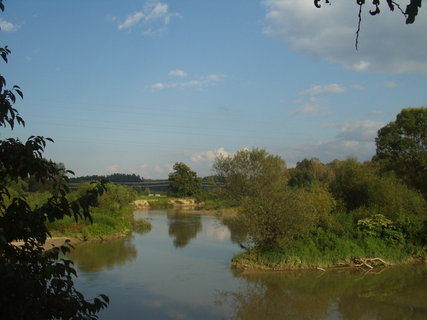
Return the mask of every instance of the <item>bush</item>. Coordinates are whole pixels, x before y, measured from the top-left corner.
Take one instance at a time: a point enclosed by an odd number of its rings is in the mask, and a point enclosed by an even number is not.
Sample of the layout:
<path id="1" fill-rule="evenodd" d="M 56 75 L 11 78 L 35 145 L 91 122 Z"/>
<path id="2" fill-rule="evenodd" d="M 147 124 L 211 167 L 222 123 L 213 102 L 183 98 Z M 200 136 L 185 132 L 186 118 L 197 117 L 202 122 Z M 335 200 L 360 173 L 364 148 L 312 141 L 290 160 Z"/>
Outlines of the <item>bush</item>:
<path id="1" fill-rule="evenodd" d="M 311 229 L 321 224 L 329 224 L 330 219 L 329 215 L 336 204 L 330 193 L 323 187 L 317 185 L 311 190 L 295 190 L 289 189 L 257 197 L 248 198 L 243 201 L 241 209 L 239 213 L 239 217 L 247 228 L 250 240 L 258 247 L 266 249 L 283 246 L 290 241 L 304 237 L 309 233 Z"/>

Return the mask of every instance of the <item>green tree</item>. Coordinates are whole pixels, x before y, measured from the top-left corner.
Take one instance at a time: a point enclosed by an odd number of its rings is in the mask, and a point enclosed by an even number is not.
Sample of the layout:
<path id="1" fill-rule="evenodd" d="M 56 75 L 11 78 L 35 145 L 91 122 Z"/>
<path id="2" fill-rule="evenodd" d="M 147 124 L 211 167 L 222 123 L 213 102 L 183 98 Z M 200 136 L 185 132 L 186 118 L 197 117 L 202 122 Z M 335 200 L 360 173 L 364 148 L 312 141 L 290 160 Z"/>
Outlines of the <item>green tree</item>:
<path id="1" fill-rule="evenodd" d="M 213 168 L 216 174 L 216 181 L 221 187 L 224 192 L 225 197 L 240 201 L 248 197 L 248 198 L 259 196 L 260 194 L 274 192 L 278 190 L 282 190 L 286 186 L 288 178 L 288 173 L 286 169 L 286 163 L 280 157 L 269 154 L 266 150 L 256 148 L 251 150 L 244 149 L 236 152 L 234 156 L 226 156 L 220 155 L 214 160 Z"/>
<path id="2" fill-rule="evenodd" d="M 401 178 L 410 185 L 422 191 L 426 197 L 427 193 L 427 108 L 423 107 L 421 108 L 410 108 L 404 109 L 397 115 L 396 120 L 389 123 L 378 131 L 378 135 L 376 139 L 376 154 L 373 159 L 379 162 L 384 171 L 394 171 L 397 176 Z"/>
<path id="3" fill-rule="evenodd" d="M 103 295 L 91 301 L 85 300 L 84 296 L 74 288 L 73 277 L 77 276 L 71 261 L 66 259 L 59 259 L 60 252 L 65 254 L 70 250 L 68 246 L 56 247 L 48 251 L 44 250 L 43 245 L 49 235 L 46 224 L 70 215 L 76 219 L 91 219 L 90 208 L 96 204 L 98 196 L 106 190 L 103 183 L 94 184 L 86 193 L 73 201 L 67 199 L 68 188 L 66 172 L 58 165 L 43 158 L 43 153 L 47 141 L 53 140 L 38 136 L 32 136 L 25 142 L 12 138 L 0 141 L 0 281 L 1 285 L 0 296 L 0 319 L 97 319 L 97 313 L 108 305 L 108 297 Z M 25 125 L 24 120 L 13 106 L 18 96 L 24 97 L 18 85 L 6 90 L 6 79 L 0 75 L 0 126 L 14 128 L 15 124 Z M 52 187 L 51 192 L 46 202 L 31 208 L 24 195 L 10 192 L 9 184 L 32 178 L 38 183 L 46 183 Z M 0 55 L 6 63 L 10 50 L 3 46 L 0 50 Z M 3 2 L 0 0 L 0 10 L 4 10 Z M 23 245 L 17 245 L 15 241 L 22 241 Z"/>
<path id="4" fill-rule="evenodd" d="M 200 192 L 202 181 L 202 179 L 197 176 L 196 172 L 192 171 L 185 163 L 180 162 L 174 164 L 173 168 L 174 172 L 170 173 L 168 178 L 169 182 L 169 193 L 174 196 L 181 197 L 189 197 L 196 196 Z"/>
<path id="5" fill-rule="evenodd" d="M 238 214 L 239 219 L 246 228 L 248 232 L 249 240 L 255 247 L 265 250 L 283 247 L 291 241 L 297 239 L 305 237 L 315 227 L 324 223 L 332 209 L 335 207 L 335 201 L 330 193 L 324 186 L 318 185 L 313 185 L 311 190 L 297 189 L 290 189 L 273 192 L 256 197 L 246 198 L 242 203 L 241 209 Z"/>
<path id="6" fill-rule="evenodd" d="M 299 187 L 306 187 L 310 185 L 314 182 L 330 183 L 334 178 L 331 168 L 322 163 L 318 158 L 312 158 L 310 159 L 304 159 L 296 164 L 296 168 L 292 169 L 289 169 L 290 175 L 289 185 Z"/>

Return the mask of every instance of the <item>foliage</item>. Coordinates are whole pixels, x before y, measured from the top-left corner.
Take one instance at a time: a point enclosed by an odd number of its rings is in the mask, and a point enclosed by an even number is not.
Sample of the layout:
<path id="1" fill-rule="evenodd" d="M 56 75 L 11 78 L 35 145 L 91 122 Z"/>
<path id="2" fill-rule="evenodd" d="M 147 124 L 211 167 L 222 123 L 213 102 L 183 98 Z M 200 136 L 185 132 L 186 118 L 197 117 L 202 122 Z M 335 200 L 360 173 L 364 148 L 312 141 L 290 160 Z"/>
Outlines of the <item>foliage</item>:
<path id="1" fill-rule="evenodd" d="M 390 10 L 394 11 L 396 7 L 405 15 L 407 24 L 412 24 L 415 20 L 418 13 L 418 8 L 421 8 L 421 0 L 410 0 L 404 12 L 400 5 L 400 4 L 395 1 L 391 0 L 385 0 Z M 380 0 L 372 0 L 372 4 L 375 10 L 371 10 L 368 12 L 372 15 L 376 15 L 380 13 Z M 356 0 L 357 5 L 361 7 L 365 4 L 366 0 Z M 314 3 L 317 8 L 319 8 L 322 6 L 320 4 L 321 0 L 314 0 Z M 326 4 L 330 4 L 330 0 L 325 0 Z"/>
<path id="2" fill-rule="evenodd" d="M 368 185 L 374 178 L 373 172 L 354 158 L 350 158 L 344 161 L 340 161 L 336 160 L 329 164 L 335 175 L 335 179 L 330 183 L 330 188 L 335 198 L 342 201 L 346 210 L 353 210 L 362 206 L 368 206 L 369 190 Z"/>
<path id="3" fill-rule="evenodd" d="M 239 217 L 248 230 L 249 239 L 256 247 L 265 249 L 279 247 L 285 245 L 293 240 L 303 238 L 309 233 L 311 229 L 328 219 L 328 215 L 335 206 L 335 202 L 330 193 L 322 187 L 319 186 L 311 190 L 285 190 L 263 196 L 247 198 L 243 201 L 241 209 L 239 213 Z"/>
<path id="4" fill-rule="evenodd" d="M 418 13 L 418 9 L 422 7 L 421 6 L 422 0 L 410 0 L 407 6 L 405 12 L 402 8 L 399 3 L 393 0 L 385 0 L 388 6 L 390 11 L 394 11 L 396 7 L 406 18 L 406 24 L 411 24 L 415 22 L 415 19 Z M 357 50 L 358 46 L 359 35 L 361 27 L 362 13 L 362 8 L 365 4 L 366 0 L 356 0 L 356 4 L 359 6 L 358 21 L 358 27 L 356 33 L 356 42 L 355 44 Z M 369 12 L 372 16 L 380 14 L 381 10 L 380 9 L 380 0 L 373 0 L 372 5 L 374 6 L 374 10 L 370 10 Z M 314 0 L 314 4 L 317 8 L 321 8 L 321 3 L 320 5 L 321 0 Z M 330 0 L 325 0 L 325 3 L 330 4 Z"/>
<path id="5" fill-rule="evenodd" d="M 278 156 L 269 155 L 265 149 L 251 149 L 253 150 L 242 149 L 233 156 L 225 156 L 221 155 L 216 158 L 213 165 L 217 181 L 224 193 L 224 197 L 233 199 L 238 201 L 242 201 L 246 198 L 256 197 L 263 193 L 273 193 L 284 188 L 287 183 L 288 176 L 285 162 Z"/>
<path id="6" fill-rule="evenodd" d="M 357 221 L 357 225 L 362 232 L 369 236 L 381 238 L 387 240 L 391 242 L 398 242 L 400 243 L 404 241 L 403 235 L 400 231 L 396 230 L 396 228 L 391 220 L 386 218 L 384 215 L 376 214 L 371 217 Z"/>
<path id="7" fill-rule="evenodd" d="M 74 288 L 73 279 L 77 274 L 70 260 L 59 259 L 59 254 L 68 252 L 69 248 L 65 246 L 45 251 L 42 246 L 49 234 L 45 222 L 53 222 L 68 217 L 91 220 L 90 209 L 97 201 L 98 196 L 106 190 L 103 183 L 94 184 L 85 194 L 71 201 L 67 199 L 68 188 L 64 171 L 52 162 L 42 158 L 47 141 L 53 140 L 38 136 L 32 136 L 25 142 L 12 138 L 0 141 L 0 281 L 1 285 L 0 298 L 0 318 L 5 319 L 97 319 L 97 313 L 108 305 L 108 297 L 103 295 L 91 301 L 85 300 L 84 296 Z M 14 128 L 15 123 L 23 126 L 25 122 L 13 106 L 18 96 L 23 97 L 21 89 L 14 85 L 11 90 L 5 89 L 6 83 L 4 77 L 0 76 L 0 126 Z M 23 194 L 9 192 L 9 182 L 17 183 L 30 177 L 38 183 L 50 183 L 53 188 L 52 193 L 47 200 L 34 207 L 30 206 Z M 0 55 L 6 63 L 10 50 L 6 47 L 0 49 Z M 23 245 L 14 245 L 14 241 L 22 241 Z M 0 1 L 0 10 L 4 9 L 2 1 Z"/>
<path id="8" fill-rule="evenodd" d="M 404 109 L 397 115 L 396 120 L 389 123 L 378 131 L 378 136 L 376 139 L 377 150 L 374 160 L 379 162 L 384 171 L 392 171 L 410 185 L 418 189 L 427 195 L 427 108 L 410 108 Z"/>
<path id="9" fill-rule="evenodd" d="M 119 236 L 127 233 L 136 226 L 133 220 L 133 210 L 130 203 L 137 198 L 136 192 L 130 187 L 108 183 L 106 192 L 101 195 L 91 213 L 93 222 L 85 221 L 76 221 L 70 218 L 66 218 L 48 224 L 48 228 L 52 234 L 59 236 L 68 236 L 87 240 L 89 239 Z M 77 190 L 68 195 L 68 199 L 75 199 L 86 193 L 91 187 L 91 183 L 86 182 L 80 184 Z"/>
<path id="10" fill-rule="evenodd" d="M 174 172 L 169 174 L 169 194 L 174 196 L 181 197 L 189 197 L 197 195 L 200 191 L 202 182 L 202 179 L 197 176 L 196 172 L 192 171 L 187 165 L 181 162 L 176 162 L 173 167 Z"/>
<path id="11" fill-rule="evenodd" d="M 330 183 L 334 178 L 334 173 L 330 167 L 322 163 L 319 159 L 315 158 L 305 159 L 297 163 L 296 168 L 292 169 L 289 169 L 290 175 L 289 185 L 296 187 L 306 187 L 310 185 L 314 182 Z"/>

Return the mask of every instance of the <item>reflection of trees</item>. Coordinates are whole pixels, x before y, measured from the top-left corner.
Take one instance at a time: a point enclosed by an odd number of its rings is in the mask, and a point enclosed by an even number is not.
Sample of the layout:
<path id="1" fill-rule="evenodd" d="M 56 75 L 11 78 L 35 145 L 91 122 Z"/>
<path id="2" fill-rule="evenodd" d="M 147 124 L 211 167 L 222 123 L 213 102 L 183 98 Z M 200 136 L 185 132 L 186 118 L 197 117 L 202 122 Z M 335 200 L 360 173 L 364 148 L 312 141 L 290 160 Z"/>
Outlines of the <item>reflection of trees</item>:
<path id="1" fill-rule="evenodd" d="M 427 266 L 419 267 L 407 266 L 385 270 L 380 274 L 368 274 L 364 275 L 359 272 L 347 272 L 343 273 L 333 272 L 322 273 L 312 272 L 277 274 L 249 275 L 242 276 L 247 282 L 247 288 L 241 291 L 220 293 L 220 303 L 230 303 L 234 312 L 232 319 L 318 319 L 328 317 L 347 319 L 425 319 L 427 315 Z"/>
<path id="2" fill-rule="evenodd" d="M 122 265 L 128 261 L 135 259 L 137 255 L 137 251 L 134 245 L 129 238 L 122 238 L 118 239 L 99 242 L 86 242 L 78 245 L 73 249 L 69 255 L 69 258 L 77 264 L 81 270 L 88 272 L 98 272 L 106 268 L 110 269 L 115 266 Z"/>
<path id="3" fill-rule="evenodd" d="M 248 235 L 247 230 L 239 219 L 235 217 L 222 217 L 221 220 L 222 224 L 226 226 L 229 230 L 231 235 L 231 241 L 235 243 L 240 244 L 244 243 L 247 239 Z"/>
<path id="4" fill-rule="evenodd" d="M 185 247 L 189 243 L 191 239 L 195 238 L 202 229 L 201 219 L 200 215 L 191 214 L 173 213 L 168 213 L 169 235 L 174 237 L 173 243 L 176 248 L 180 248 Z"/>

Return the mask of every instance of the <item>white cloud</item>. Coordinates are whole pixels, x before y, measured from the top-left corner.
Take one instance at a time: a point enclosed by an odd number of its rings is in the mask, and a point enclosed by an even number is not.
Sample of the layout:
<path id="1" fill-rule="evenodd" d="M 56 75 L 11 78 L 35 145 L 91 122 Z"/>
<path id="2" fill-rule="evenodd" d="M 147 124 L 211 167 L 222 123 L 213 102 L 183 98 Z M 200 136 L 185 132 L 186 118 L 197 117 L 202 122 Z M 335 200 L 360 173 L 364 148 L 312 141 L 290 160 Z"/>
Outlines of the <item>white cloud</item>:
<path id="1" fill-rule="evenodd" d="M 204 79 L 208 81 L 217 81 L 221 80 L 224 76 L 225 75 L 211 74 L 204 77 Z"/>
<path id="2" fill-rule="evenodd" d="M 405 25 L 405 19 L 398 9 L 390 12 L 385 2 L 381 2 L 381 13 L 376 16 L 371 16 L 368 11 L 374 7 L 368 2 L 363 6 L 362 21 L 359 42 L 359 50 L 355 51 L 355 33 L 357 28 L 359 8 L 354 1 L 333 1 L 331 5 L 327 5 L 323 2 L 322 8 L 317 10 L 312 1 L 278 0 L 264 0 L 263 3 L 266 9 L 265 24 L 265 33 L 285 40 L 292 49 L 306 54 L 315 56 L 344 65 L 345 67 L 359 71 L 369 71 L 393 74 L 406 73 L 427 74 L 427 60 L 424 55 L 427 50 L 427 10 L 420 10 L 415 23 L 411 25 Z"/>
<path id="3" fill-rule="evenodd" d="M 113 165 L 106 166 L 105 169 L 108 173 L 117 173 L 118 171 L 119 166 L 117 164 L 113 164 Z"/>
<path id="4" fill-rule="evenodd" d="M 221 147 L 215 150 L 211 150 L 203 152 L 199 152 L 192 154 L 190 158 L 191 160 L 192 161 L 196 163 L 201 162 L 210 162 L 214 160 L 217 156 L 228 156 L 231 154 L 227 152 L 223 149 L 225 148 Z"/>
<path id="5" fill-rule="evenodd" d="M 397 83 L 393 81 L 387 81 L 383 83 L 384 87 L 389 88 L 393 88 L 397 87 Z"/>
<path id="6" fill-rule="evenodd" d="M 160 82 L 154 83 L 150 85 L 150 88 L 154 89 L 177 88 L 194 87 L 198 87 L 212 85 L 218 82 L 227 77 L 226 75 L 222 74 L 212 74 L 205 76 L 201 76 L 200 78 L 187 81 L 175 82 Z M 168 74 L 171 75 L 171 73 Z"/>
<path id="7" fill-rule="evenodd" d="M 305 158 L 311 158 L 316 157 L 325 162 L 329 162 L 335 159 L 345 159 L 348 157 L 355 157 L 362 161 L 370 159 L 375 154 L 375 143 L 370 141 L 358 141 L 338 139 L 327 140 L 319 141 L 299 146 L 292 149 L 287 157 L 284 159 L 291 162 L 298 162 Z"/>
<path id="8" fill-rule="evenodd" d="M 169 72 L 169 75 L 174 77 L 183 78 L 187 76 L 187 72 L 183 71 L 184 70 L 176 69 L 178 70 L 173 70 Z"/>
<path id="9" fill-rule="evenodd" d="M 357 119 L 356 121 L 344 123 L 341 127 L 340 133 L 336 137 L 344 140 L 361 141 L 373 141 L 376 136 L 379 129 L 385 125 L 385 123 L 376 121 L 366 120 L 362 121 Z"/>
<path id="10" fill-rule="evenodd" d="M 304 91 L 299 94 L 308 95 L 312 95 L 310 96 L 316 95 L 332 93 L 341 93 L 345 91 L 346 91 L 345 87 L 335 83 L 331 84 L 323 85 L 315 85 Z"/>
<path id="11" fill-rule="evenodd" d="M 119 22 L 118 27 L 119 30 L 130 29 L 134 27 L 142 25 L 143 33 L 145 35 L 153 35 L 165 31 L 170 22 L 172 17 L 181 17 L 181 15 L 177 13 L 170 12 L 168 4 L 160 2 L 156 0 L 148 0 L 144 6 L 143 10 L 135 12 L 126 17 L 126 18 L 123 22 Z M 119 19 L 116 17 L 110 17 L 109 20 L 112 21 L 116 21 Z"/>
<path id="12" fill-rule="evenodd" d="M 377 135 L 377 130 L 381 128 L 385 123 L 367 120 L 358 120 L 353 122 L 349 122 L 342 124 L 339 132 L 334 139 L 313 142 L 292 148 L 285 158 L 291 162 L 296 162 L 306 158 L 318 157 L 321 161 L 328 162 L 337 159 L 344 159 L 350 156 L 356 157 L 360 160 L 369 160 L 375 153 L 375 138 Z"/>
<path id="13" fill-rule="evenodd" d="M 315 103 L 308 103 L 306 104 L 305 104 L 293 112 L 291 113 L 294 114 L 298 114 L 313 115 L 318 113 L 322 111 L 328 110 L 328 108 L 327 108 Z"/>
<path id="14" fill-rule="evenodd" d="M 19 28 L 17 26 L 12 23 L 2 19 L 0 19 L 0 29 L 1 31 L 10 32 L 15 31 Z"/>
<path id="15" fill-rule="evenodd" d="M 147 12 L 146 19 L 148 21 L 154 21 L 159 19 L 163 20 L 165 24 L 169 24 L 170 20 L 170 15 L 168 12 L 169 7 L 168 4 L 152 1 L 147 3 L 145 10 Z"/>
<path id="16" fill-rule="evenodd" d="M 159 165 L 155 165 L 154 170 L 154 171 L 158 173 L 162 173 L 164 172 L 164 168 L 163 167 Z"/>
<path id="17" fill-rule="evenodd" d="M 158 83 L 153 83 L 151 86 L 152 89 L 161 89 L 165 88 L 165 84 L 160 82 L 156 82 Z"/>
<path id="18" fill-rule="evenodd" d="M 133 26 L 142 20 L 145 16 L 146 15 L 142 12 L 135 12 L 127 17 L 124 22 L 119 24 L 118 27 L 119 30 L 121 30 L 129 28 Z"/>
<path id="19" fill-rule="evenodd" d="M 370 65 L 370 63 L 362 60 L 362 61 L 357 62 L 351 65 L 351 68 L 357 71 L 367 71 L 369 69 Z"/>

